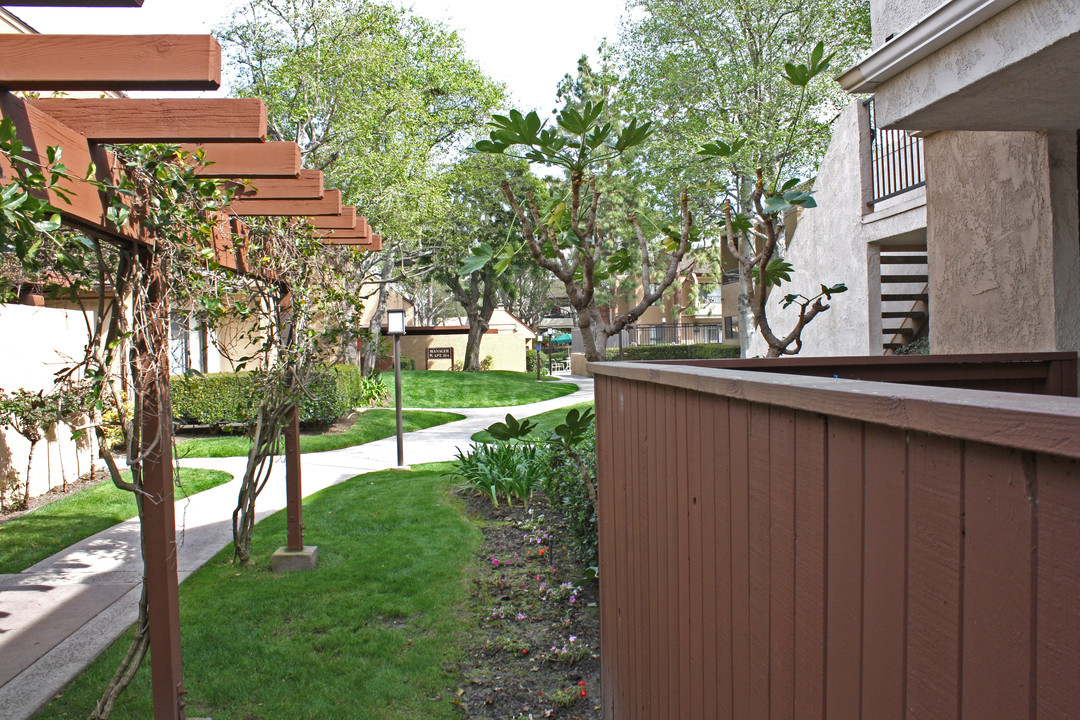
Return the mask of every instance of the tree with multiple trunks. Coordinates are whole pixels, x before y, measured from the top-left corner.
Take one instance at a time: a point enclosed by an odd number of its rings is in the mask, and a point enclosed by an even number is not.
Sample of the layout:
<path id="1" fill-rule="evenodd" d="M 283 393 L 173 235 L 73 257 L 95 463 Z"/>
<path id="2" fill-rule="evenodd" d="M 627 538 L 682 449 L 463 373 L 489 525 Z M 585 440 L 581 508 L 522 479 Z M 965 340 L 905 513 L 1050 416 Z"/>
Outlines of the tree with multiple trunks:
<path id="1" fill-rule="evenodd" d="M 370 295 L 375 311 L 365 337 L 366 367 L 372 367 L 389 286 L 399 281 L 434 238 L 425 234 L 430 219 L 447 213 L 445 164 L 503 99 L 503 88 L 488 79 L 466 55 L 460 37 L 443 26 L 386 3 L 369 0 L 248 0 L 218 32 L 237 74 L 236 91 L 240 96 L 261 98 L 267 103 L 270 138 L 298 142 L 306 167 L 324 170 L 328 184 L 340 188 L 346 201 L 357 206 L 386 239 L 382 256 L 357 256 L 358 272 L 371 271 L 380 288 L 354 291 Z"/>
<path id="2" fill-rule="evenodd" d="M 722 269 L 740 269 L 740 339 L 745 353 L 750 332 L 759 326 L 754 308 L 759 293 L 747 283 L 743 265 L 732 255 L 726 237 L 730 229 L 738 232 L 737 250 L 743 258 L 755 258 L 770 231 L 760 221 L 757 233 L 740 231 L 738 222 L 729 228 L 726 207 L 736 216 L 761 218 L 753 196 L 776 192 L 790 176 L 812 177 L 830 139 L 832 120 L 849 99 L 828 77 L 818 76 L 803 84 L 792 83 L 786 67 L 793 58 L 810 58 L 819 39 L 828 38 L 834 65 L 853 62 L 870 46 L 869 0 L 630 0 L 633 12 L 615 52 L 626 72 L 621 83 L 621 102 L 632 112 L 649 112 L 657 123 L 653 141 L 641 153 L 644 165 L 654 170 L 648 180 L 661 196 L 682 188 L 690 188 L 704 239 L 720 237 L 720 242 L 706 242 L 700 255 L 709 257 L 716 277 Z M 712 153 L 713 162 L 702 164 L 697 151 L 706 145 L 718 146 L 715 138 L 725 138 L 730 144 L 726 153 Z M 771 224 L 778 237 L 783 237 L 784 214 L 772 212 Z M 772 244 L 769 263 L 784 251 L 782 242 Z M 766 182 L 759 190 L 758 170 Z"/>
<path id="3" fill-rule="evenodd" d="M 502 181 L 502 191 L 522 227 L 524 246 L 535 262 L 561 281 L 575 311 L 588 360 L 603 360 L 608 338 L 639 318 L 676 279 L 680 263 L 690 248 L 693 226 L 686 194 L 682 196 L 676 230 L 668 227 L 659 232 L 646 231 L 635 208 L 623 208 L 622 233 L 603 222 L 602 205 L 606 200 L 596 177 L 612 161 L 649 139 L 652 124 L 631 119 L 618 130 L 605 115 L 605 103 L 587 101 L 580 110 L 569 106 L 557 116 L 555 127 L 545 127 L 535 112 L 524 115 L 517 111 L 494 116 L 489 139 L 474 144 L 476 152 L 515 156 L 533 164 L 562 169 L 566 182 L 553 183 L 544 197 L 528 190 L 521 200 L 508 181 Z M 633 271 L 648 284 L 640 301 L 622 313 L 604 318 L 597 304 L 597 283 Z M 661 265 L 659 279 L 654 281 L 654 259 Z"/>

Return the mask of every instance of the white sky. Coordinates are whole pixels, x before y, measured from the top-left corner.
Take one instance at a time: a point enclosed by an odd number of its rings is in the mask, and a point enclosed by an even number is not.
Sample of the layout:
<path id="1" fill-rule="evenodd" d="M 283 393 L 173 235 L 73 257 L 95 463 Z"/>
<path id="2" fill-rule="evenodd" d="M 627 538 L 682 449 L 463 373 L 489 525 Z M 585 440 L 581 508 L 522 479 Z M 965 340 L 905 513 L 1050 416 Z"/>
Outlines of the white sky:
<path id="1" fill-rule="evenodd" d="M 554 109 L 556 85 L 564 74 L 575 71 L 577 59 L 586 52 L 592 56 L 603 38 L 615 39 L 626 0 L 546 0 L 538 4 L 505 0 L 394 0 L 397 4 L 411 6 L 417 14 L 442 21 L 460 32 L 468 53 L 493 78 L 505 83 L 513 96 L 514 106 L 522 110 L 538 109 L 542 116 Z M 239 0 L 145 0 L 142 8 L 6 8 L 40 32 L 104 34 L 205 33 L 228 17 Z"/>

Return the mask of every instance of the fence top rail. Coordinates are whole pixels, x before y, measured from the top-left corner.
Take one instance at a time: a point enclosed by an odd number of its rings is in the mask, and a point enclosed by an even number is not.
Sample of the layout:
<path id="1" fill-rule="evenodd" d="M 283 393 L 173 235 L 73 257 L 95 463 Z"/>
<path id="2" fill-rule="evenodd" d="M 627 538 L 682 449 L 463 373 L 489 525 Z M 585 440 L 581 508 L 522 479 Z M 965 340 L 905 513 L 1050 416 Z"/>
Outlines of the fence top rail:
<path id="1" fill-rule="evenodd" d="M 612 378 L 679 388 L 694 392 L 835 416 L 892 427 L 1023 450 L 1080 459 L 1080 399 L 1065 397 L 925 386 L 755 371 L 643 362 L 593 362 L 586 367 L 600 379 Z"/>

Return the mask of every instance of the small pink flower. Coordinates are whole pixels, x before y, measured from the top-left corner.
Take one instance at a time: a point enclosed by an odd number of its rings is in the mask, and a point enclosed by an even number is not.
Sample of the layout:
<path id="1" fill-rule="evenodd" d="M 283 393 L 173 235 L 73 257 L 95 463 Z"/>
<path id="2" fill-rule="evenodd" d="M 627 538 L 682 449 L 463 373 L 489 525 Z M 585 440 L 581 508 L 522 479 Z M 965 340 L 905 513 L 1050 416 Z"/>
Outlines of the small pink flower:
<path id="1" fill-rule="evenodd" d="M 500 565 L 500 562 L 496 557 L 492 556 L 491 561 L 493 566 L 497 566 L 496 567 Z"/>
<path id="2" fill-rule="evenodd" d="M 517 620 L 523 620 L 527 619 L 527 616 L 525 614 L 519 613 L 517 616 Z"/>

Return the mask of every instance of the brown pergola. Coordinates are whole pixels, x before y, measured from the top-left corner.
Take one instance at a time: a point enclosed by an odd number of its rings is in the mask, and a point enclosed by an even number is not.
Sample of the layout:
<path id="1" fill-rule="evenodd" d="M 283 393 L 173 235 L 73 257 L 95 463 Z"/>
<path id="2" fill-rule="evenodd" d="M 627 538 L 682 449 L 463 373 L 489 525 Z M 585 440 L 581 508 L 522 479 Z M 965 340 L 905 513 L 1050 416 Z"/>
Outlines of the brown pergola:
<path id="1" fill-rule="evenodd" d="M 358 246 L 371 251 L 381 249 L 381 240 L 351 206 L 342 207 L 340 191 L 324 189 L 322 172 L 301 169 L 301 152 L 295 143 L 266 142 L 267 113 L 263 101 L 247 99 L 23 99 L 10 93 L 19 90 L 213 90 L 220 85 L 221 48 L 211 36 L 154 35 L 134 36 L 0 35 L 0 116 L 13 120 L 29 160 L 45 164 L 47 147 L 61 147 L 65 164 L 77 172 L 94 162 L 98 180 L 112 182 L 113 167 L 104 143 L 186 143 L 185 149 L 202 148 L 210 165 L 200 171 L 204 176 L 233 179 L 245 184 L 214 236 L 214 255 L 220 266 L 249 275 L 242 238 L 247 230 L 241 218 L 255 216 L 292 216 L 310 221 L 325 244 Z M 179 625 L 178 586 L 171 448 L 172 432 L 167 383 L 152 383 L 142 399 L 141 454 L 143 459 L 144 521 L 143 549 L 146 572 L 155 720 L 177 720 L 185 717 Z M 107 220 L 107 202 L 95 186 L 73 179 L 59 183 L 71 203 L 53 193 L 46 199 L 59 208 L 64 224 L 107 241 L 135 245 L 141 260 L 149 270 L 145 286 L 153 308 L 145 337 L 134 346 L 139 371 L 168 377 L 168 306 L 164 273 L 150 238 L 137 228 L 117 227 Z M 298 410 L 293 407 L 286 429 L 286 472 L 289 551 L 303 549 Z M 139 7 L 142 0 L 24 0 L 10 5 L 42 6 Z M 285 304 L 291 301 L 286 278 L 267 278 L 280 284 Z M 13 171 L 0 160 L 0 185 Z"/>

